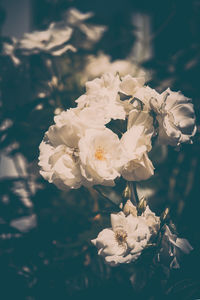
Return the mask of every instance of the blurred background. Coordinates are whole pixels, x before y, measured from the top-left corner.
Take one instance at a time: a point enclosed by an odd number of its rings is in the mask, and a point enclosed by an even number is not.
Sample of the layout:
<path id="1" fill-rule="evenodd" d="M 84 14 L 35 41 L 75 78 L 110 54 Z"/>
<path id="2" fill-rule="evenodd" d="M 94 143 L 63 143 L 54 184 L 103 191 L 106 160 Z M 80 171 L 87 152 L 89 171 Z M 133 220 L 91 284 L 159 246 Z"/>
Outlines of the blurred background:
<path id="1" fill-rule="evenodd" d="M 0 193 L 0 299 L 78 299 L 84 297 L 91 299 L 110 298 L 120 299 L 127 297 L 137 299 L 200 299 L 200 163 L 199 117 L 200 99 L 200 0 L 182 1 L 178 0 L 154 1 L 144 1 L 128 0 L 120 1 L 62 0 L 0 0 Z M 90 242 L 102 228 L 109 225 L 109 214 L 101 213 L 115 208 L 93 190 L 82 188 L 68 192 L 61 191 L 40 176 L 38 164 L 39 146 L 45 132 L 53 122 L 53 117 L 61 111 L 75 105 L 75 101 L 84 91 L 84 82 L 101 75 L 105 71 L 118 72 L 123 76 L 127 73 L 136 76 L 145 72 L 148 85 L 161 92 L 169 87 L 175 91 L 180 90 L 186 96 L 192 98 L 197 118 L 198 131 L 192 145 L 184 145 L 180 151 L 157 145 L 151 155 L 156 170 L 154 177 L 138 186 L 139 195 L 145 194 L 152 209 L 159 215 L 166 207 L 170 207 L 170 215 L 181 237 L 186 237 L 194 248 L 190 255 L 183 257 L 180 269 L 171 271 L 157 268 L 153 270 L 144 264 L 139 267 L 134 265 L 111 268 L 105 265 Z M 121 179 L 112 193 L 108 188 L 106 192 L 115 202 L 119 200 L 125 184 Z"/>

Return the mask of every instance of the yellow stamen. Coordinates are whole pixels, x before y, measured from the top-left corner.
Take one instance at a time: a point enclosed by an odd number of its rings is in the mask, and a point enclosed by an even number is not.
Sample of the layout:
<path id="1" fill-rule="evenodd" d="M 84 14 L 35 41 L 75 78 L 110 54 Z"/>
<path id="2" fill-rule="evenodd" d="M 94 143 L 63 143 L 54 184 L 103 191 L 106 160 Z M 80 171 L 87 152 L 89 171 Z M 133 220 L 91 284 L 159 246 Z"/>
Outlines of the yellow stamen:
<path id="1" fill-rule="evenodd" d="M 95 157 L 96 159 L 101 161 L 107 159 L 105 157 L 105 153 L 104 149 L 103 149 L 99 147 L 99 149 L 98 147 L 96 151 L 95 152 Z"/>
<path id="2" fill-rule="evenodd" d="M 124 244 L 126 241 L 127 235 L 126 231 L 125 231 L 122 229 L 118 229 L 115 233 L 115 237 L 117 241 L 120 245 Z"/>

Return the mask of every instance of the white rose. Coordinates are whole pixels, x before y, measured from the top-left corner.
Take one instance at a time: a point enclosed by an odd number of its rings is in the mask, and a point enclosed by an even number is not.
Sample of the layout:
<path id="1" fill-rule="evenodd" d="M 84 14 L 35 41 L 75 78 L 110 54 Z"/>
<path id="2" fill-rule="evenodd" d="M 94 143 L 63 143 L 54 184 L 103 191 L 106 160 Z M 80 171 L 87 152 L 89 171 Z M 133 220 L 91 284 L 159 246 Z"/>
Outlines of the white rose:
<path id="1" fill-rule="evenodd" d="M 76 148 L 79 140 L 82 135 L 82 128 L 80 120 L 77 117 L 76 113 L 76 109 L 71 109 L 61 113 L 60 115 L 54 117 L 55 125 L 50 126 L 48 130 L 45 134 L 45 138 L 54 148 L 58 146 L 63 144 L 71 148 Z"/>
<path id="2" fill-rule="evenodd" d="M 99 53 L 97 56 L 91 55 L 87 56 L 86 66 L 82 73 L 81 74 L 81 83 L 84 84 L 88 79 L 90 80 L 94 78 L 99 77 L 104 73 L 108 72 L 113 74 L 114 75 L 118 73 L 120 76 L 124 76 L 127 74 L 129 74 L 133 76 L 144 77 L 145 73 L 142 68 L 138 66 L 129 59 L 123 60 L 116 60 L 111 62 L 111 57 L 103 53 Z"/>
<path id="3" fill-rule="evenodd" d="M 94 111 L 98 108 L 103 110 L 105 117 L 108 121 L 108 122 L 112 119 L 125 119 L 126 114 L 123 103 L 120 99 L 118 94 L 120 81 L 119 76 L 108 73 L 105 73 L 101 78 L 97 78 L 91 81 L 86 82 L 86 94 L 83 95 L 76 100 L 78 104 L 78 108 L 91 107 Z"/>
<path id="4" fill-rule="evenodd" d="M 78 143 L 81 137 L 84 136 L 86 129 L 90 128 L 90 126 L 99 130 L 104 129 L 105 118 L 104 117 L 103 112 L 97 109 L 95 112 L 90 108 L 86 108 L 82 110 L 75 108 L 63 112 L 54 118 L 55 122 L 55 125 L 50 126 L 49 130 L 45 133 L 45 136 L 40 146 L 39 164 L 41 167 L 41 175 L 50 182 L 52 182 L 62 189 L 75 188 L 79 188 L 82 184 L 83 179 L 80 171 L 79 154 Z"/>
<path id="5" fill-rule="evenodd" d="M 129 124 L 132 125 L 122 137 L 121 140 L 122 147 L 124 152 L 124 156 L 126 157 L 126 162 L 123 167 L 121 173 L 124 178 L 129 181 L 136 181 L 145 180 L 152 176 L 154 172 L 154 168 L 149 158 L 147 152 L 151 151 L 151 139 L 153 131 L 152 120 L 151 116 L 148 113 L 144 112 L 133 111 L 130 116 L 131 120 L 130 120 Z"/>
<path id="6" fill-rule="evenodd" d="M 150 232 L 148 227 L 145 222 L 145 219 L 141 216 L 137 217 L 130 214 L 126 217 L 123 212 L 116 214 L 111 214 L 111 222 L 112 228 L 107 228 L 100 232 L 96 239 L 92 240 L 92 242 L 98 249 L 98 254 L 104 257 L 106 263 L 112 266 L 116 266 L 122 263 L 129 263 L 134 261 L 140 256 L 142 251 L 147 244 L 150 238 Z"/>
<path id="7" fill-rule="evenodd" d="M 89 186 L 97 184 L 112 186 L 115 186 L 114 180 L 121 174 L 119 173 L 122 163 L 122 154 L 120 142 L 118 136 L 108 129 L 106 127 L 104 130 L 100 130 L 88 129 L 85 134 L 85 136 L 80 139 L 79 143 L 81 171 L 82 174 L 85 179 L 84 185 Z"/>
<path id="8" fill-rule="evenodd" d="M 25 33 L 23 37 L 18 42 L 16 46 L 16 48 L 22 49 L 23 53 L 23 54 L 38 53 L 41 51 L 49 53 L 56 56 L 61 55 L 67 51 L 68 50 L 72 50 L 70 51 L 76 52 L 76 48 L 72 45 L 70 44 L 66 44 L 70 39 L 72 35 L 73 31 L 67 24 L 63 24 L 57 23 L 51 23 L 47 30 L 43 31 L 35 31 L 31 33 Z"/>
<path id="9" fill-rule="evenodd" d="M 106 29 L 106 26 L 98 25 L 94 25 L 90 23 L 86 22 L 89 18 L 93 17 L 93 13 L 92 12 L 84 13 L 81 12 L 75 8 L 71 8 L 67 11 L 66 16 L 66 23 L 71 27 L 74 29 L 74 34 L 76 45 L 80 48 L 87 49 L 91 49 L 91 48 L 94 44 L 95 43 L 99 41 Z"/>
<path id="10" fill-rule="evenodd" d="M 161 94 L 160 97 L 153 97 L 151 100 L 151 105 L 152 109 L 156 112 L 159 125 L 159 143 L 166 144 L 174 146 L 178 146 L 182 143 L 191 143 L 191 138 L 195 135 L 196 131 L 195 119 L 195 115 L 193 107 L 191 100 L 179 92 L 173 92 L 169 88 Z"/>
<path id="11" fill-rule="evenodd" d="M 131 62 L 131 61 L 127 59 L 125 60 L 117 60 L 112 62 L 110 66 L 110 72 L 112 72 L 114 74 L 119 73 L 120 76 L 126 76 L 126 74 L 130 74 L 132 76 L 142 77 L 145 78 L 145 73 L 143 69 L 139 66 Z"/>
<path id="12" fill-rule="evenodd" d="M 44 141 L 40 145 L 40 149 L 39 164 L 42 169 L 40 172 L 43 177 L 51 183 L 54 183 L 58 188 L 62 189 L 75 188 L 79 188 L 82 183 L 82 178 L 78 161 L 76 155 L 71 148 L 64 145 L 60 145 L 54 148 Z"/>
<path id="13" fill-rule="evenodd" d="M 65 189 L 72 188 L 76 188 L 80 187 L 81 183 L 81 174 L 79 166 L 77 162 L 77 156 L 76 154 L 77 150 L 78 142 L 80 138 L 80 124 L 76 122 L 73 122 L 74 118 L 76 115 L 76 109 L 71 109 L 67 111 L 62 113 L 60 115 L 55 117 L 56 124 L 51 126 L 45 134 L 44 138 L 40 145 L 39 165 L 41 168 L 40 172 L 43 177 L 50 182 L 52 182 L 60 188 Z"/>

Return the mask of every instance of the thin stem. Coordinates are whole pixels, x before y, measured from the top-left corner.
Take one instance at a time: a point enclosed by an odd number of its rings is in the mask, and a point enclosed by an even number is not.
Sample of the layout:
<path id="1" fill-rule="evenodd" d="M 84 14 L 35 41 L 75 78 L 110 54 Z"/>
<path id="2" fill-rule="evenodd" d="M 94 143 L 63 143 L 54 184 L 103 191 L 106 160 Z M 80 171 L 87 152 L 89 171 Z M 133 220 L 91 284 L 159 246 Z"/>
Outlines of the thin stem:
<path id="1" fill-rule="evenodd" d="M 112 205 L 118 206 L 118 205 L 114 203 L 111 199 L 106 196 L 105 193 L 102 192 L 102 191 L 97 188 L 99 187 L 93 186 L 93 189 L 98 192 L 98 194 L 111 203 L 112 203 Z"/>
<path id="2" fill-rule="evenodd" d="M 137 192 L 136 182 L 127 182 L 128 187 L 129 185 L 130 193 L 130 199 L 132 203 L 136 206 L 137 206 L 139 202 L 139 198 Z"/>

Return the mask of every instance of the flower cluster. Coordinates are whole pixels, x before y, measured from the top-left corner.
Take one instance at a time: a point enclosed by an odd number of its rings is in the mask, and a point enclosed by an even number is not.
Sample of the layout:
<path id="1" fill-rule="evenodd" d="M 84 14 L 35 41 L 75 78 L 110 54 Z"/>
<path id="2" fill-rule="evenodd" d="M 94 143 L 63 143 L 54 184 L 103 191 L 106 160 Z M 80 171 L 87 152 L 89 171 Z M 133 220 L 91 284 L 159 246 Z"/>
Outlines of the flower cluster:
<path id="1" fill-rule="evenodd" d="M 173 92 L 169 89 L 161 94 L 158 93 L 153 89 L 145 85 L 144 77 L 134 77 L 127 75 L 121 78 L 117 75 L 106 73 L 102 77 L 86 82 L 86 93 L 76 100 L 77 107 L 62 112 L 54 118 L 55 124 L 48 129 L 40 146 L 40 152 L 39 163 L 43 177 L 56 185 L 61 189 L 78 188 L 82 185 L 88 187 L 96 185 L 114 186 L 116 178 L 121 176 L 128 181 L 139 181 L 148 179 L 154 172 L 154 168 L 148 154 L 152 147 L 152 136 L 158 134 L 160 143 L 178 146 L 184 142 L 190 142 L 196 131 L 194 110 L 190 99 L 184 97 L 181 93 Z M 112 121 L 118 119 L 125 129 L 117 128 L 113 132 Z M 156 119 L 158 126 L 154 126 Z"/>
<path id="2" fill-rule="evenodd" d="M 81 186 L 90 187 L 95 185 L 114 186 L 117 178 L 121 176 L 128 181 L 137 181 L 146 180 L 154 174 L 154 168 L 149 156 L 152 146 L 152 137 L 157 138 L 158 143 L 178 147 L 183 143 L 191 143 L 196 130 L 194 109 L 191 100 L 178 92 L 174 92 L 168 89 L 161 94 L 145 84 L 144 76 L 134 77 L 127 75 L 122 77 L 112 72 L 104 74 L 99 78 L 86 82 L 86 92 L 76 100 L 77 106 L 62 112 L 54 117 L 55 124 L 51 126 L 45 134 L 44 138 L 40 145 L 40 152 L 39 163 L 43 177 L 61 189 L 76 189 Z M 157 241 L 157 251 L 154 259 L 158 261 L 167 260 L 171 268 L 179 268 L 178 260 L 181 253 L 188 253 L 193 249 L 187 240 L 178 238 L 176 234 L 171 232 L 168 226 L 150 210 L 146 203 L 141 213 L 140 206 L 135 199 L 134 205 L 128 200 L 119 213 L 111 214 L 111 228 L 103 229 L 92 242 L 97 247 L 99 255 L 103 256 L 105 262 L 111 266 L 116 266 L 120 264 L 134 262 L 142 254 L 143 250 L 152 246 L 152 242 Z M 127 195 L 124 194 L 125 199 L 133 199 L 132 183 L 127 184 Z"/>

